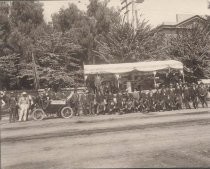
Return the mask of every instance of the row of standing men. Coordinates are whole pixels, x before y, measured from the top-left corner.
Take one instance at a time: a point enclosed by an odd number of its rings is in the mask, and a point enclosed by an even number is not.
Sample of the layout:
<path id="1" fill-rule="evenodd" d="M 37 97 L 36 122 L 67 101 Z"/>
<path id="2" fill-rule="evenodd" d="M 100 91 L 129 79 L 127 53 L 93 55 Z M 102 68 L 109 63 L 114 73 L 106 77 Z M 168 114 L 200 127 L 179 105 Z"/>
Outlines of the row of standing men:
<path id="1" fill-rule="evenodd" d="M 78 94 L 76 88 L 73 94 L 68 100 L 67 98 L 67 103 L 73 108 L 75 113 L 79 115 L 80 108 L 82 108 L 84 114 L 106 114 L 119 113 L 121 114 L 135 112 L 146 112 L 172 110 L 176 110 L 185 108 L 189 109 L 193 107 L 197 109 L 200 102 L 203 107 L 208 107 L 207 99 L 208 91 L 209 89 L 202 83 L 198 85 L 194 84 L 190 86 L 186 84 L 183 85 L 177 84 L 174 87 L 171 83 L 169 87 L 163 85 L 160 89 L 150 90 L 147 94 L 143 91 L 138 91 L 136 90 L 131 94 L 127 92 L 121 93 L 121 92 L 114 94 L 110 92 L 105 94 L 99 93 L 94 94 L 88 91 L 80 95 Z M 33 105 L 33 101 L 32 96 L 24 92 L 20 96 L 17 100 L 13 92 L 11 92 L 8 101 L 9 106 L 10 110 L 10 122 L 13 122 L 18 119 L 18 121 L 26 121 L 31 110 L 31 105 Z M 0 103 L 1 103 L 0 108 L 5 104 L 4 102 L 3 95 L 1 92 Z"/>
<path id="2" fill-rule="evenodd" d="M 193 108 L 197 109 L 200 102 L 203 107 L 208 107 L 207 99 L 208 91 L 209 89 L 202 83 L 198 85 L 193 83 L 191 86 L 185 84 L 182 86 L 177 83 L 174 87 L 171 83 L 169 87 L 162 86 L 160 89 L 150 90 L 147 94 L 143 91 L 138 91 L 136 90 L 131 94 L 127 92 L 123 93 L 120 92 L 115 94 L 109 93 L 104 94 L 98 93 L 95 94 L 91 93 L 87 90 L 85 94 L 82 94 L 79 99 L 76 89 L 71 101 L 71 105 L 77 113 L 81 104 L 84 114 L 107 114 L 118 113 L 141 112 L 162 111 L 166 111 L 182 109 L 184 108 L 189 109 Z"/>

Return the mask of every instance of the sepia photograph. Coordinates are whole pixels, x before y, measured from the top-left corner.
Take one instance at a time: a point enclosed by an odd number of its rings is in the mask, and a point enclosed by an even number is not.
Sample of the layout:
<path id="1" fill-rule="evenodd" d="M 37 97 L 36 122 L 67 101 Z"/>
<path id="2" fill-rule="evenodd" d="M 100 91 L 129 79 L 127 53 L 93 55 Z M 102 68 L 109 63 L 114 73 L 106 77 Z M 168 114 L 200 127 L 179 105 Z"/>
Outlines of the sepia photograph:
<path id="1" fill-rule="evenodd" d="M 210 0 L 50 0 L 4 1 L 0 0 L 0 169 L 60 169 L 83 168 L 210 168 Z"/>

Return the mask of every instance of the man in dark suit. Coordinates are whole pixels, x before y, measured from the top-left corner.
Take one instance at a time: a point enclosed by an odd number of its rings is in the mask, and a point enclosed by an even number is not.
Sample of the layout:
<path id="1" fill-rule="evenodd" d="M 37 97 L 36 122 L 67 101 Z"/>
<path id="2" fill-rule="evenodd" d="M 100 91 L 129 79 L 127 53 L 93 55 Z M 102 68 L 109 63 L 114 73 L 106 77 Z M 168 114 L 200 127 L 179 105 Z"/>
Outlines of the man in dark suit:
<path id="1" fill-rule="evenodd" d="M 208 93 L 207 89 L 202 82 L 201 82 L 198 89 L 198 93 L 200 101 L 201 101 L 202 106 L 203 108 L 205 104 L 207 108 L 208 107 L 207 98 Z"/>
<path id="2" fill-rule="evenodd" d="M 186 110 L 187 109 L 191 109 L 189 102 L 190 102 L 190 91 L 187 85 L 185 84 L 184 83 L 183 92 L 183 101 L 185 105 Z"/>
<path id="3" fill-rule="evenodd" d="M 155 107 L 155 111 L 159 111 L 163 110 L 163 108 L 161 104 L 161 92 L 158 88 L 155 90 L 154 97 Z"/>
<path id="4" fill-rule="evenodd" d="M 175 109 L 175 91 L 172 84 L 170 84 L 170 86 L 168 90 L 168 98 L 169 100 L 170 110 Z"/>
<path id="5" fill-rule="evenodd" d="M 182 99 L 183 101 L 182 94 L 182 89 L 181 85 L 177 83 L 175 89 L 175 106 L 177 110 L 182 109 Z"/>
<path id="6" fill-rule="evenodd" d="M 17 119 L 16 120 L 17 114 L 17 110 L 18 112 L 17 105 L 17 100 L 14 94 L 14 92 L 11 92 L 10 96 L 9 97 L 9 103 L 10 111 L 9 122 L 11 123 L 16 121 Z"/>
<path id="7" fill-rule="evenodd" d="M 154 94 L 152 90 L 150 90 L 147 96 L 148 102 L 148 110 L 151 112 L 155 111 L 154 97 Z"/>
<path id="8" fill-rule="evenodd" d="M 165 110 L 169 110 L 169 105 L 168 92 L 167 87 L 166 89 L 165 85 L 163 85 L 161 91 L 161 101 L 162 99 L 161 103 Z"/>
<path id="9" fill-rule="evenodd" d="M 72 106 L 74 110 L 75 114 L 75 115 L 79 115 L 79 110 L 78 112 L 79 108 L 79 95 L 77 91 L 77 87 L 76 89 L 75 87 L 74 92 L 71 98 Z"/>
<path id="10" fill-rule="evenodd" d="M 191 101 L 193 102 L 193 106 L 196 110 L 198 107 L 198 89 L 197 89 L 195 84 L 193 83 L 191 88 L 190 89 Z"/>

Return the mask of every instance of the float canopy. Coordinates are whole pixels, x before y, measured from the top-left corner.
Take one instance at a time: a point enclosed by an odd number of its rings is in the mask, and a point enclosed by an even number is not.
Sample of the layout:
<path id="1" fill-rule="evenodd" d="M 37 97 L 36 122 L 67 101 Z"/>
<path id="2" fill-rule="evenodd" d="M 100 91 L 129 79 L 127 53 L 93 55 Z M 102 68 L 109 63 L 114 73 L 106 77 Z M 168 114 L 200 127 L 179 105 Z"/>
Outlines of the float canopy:
<path id="1" fill-rule="evenodd" d="M 85 75 L 92 74 L 109 74 L 111 73 L 116 74 L 127 73 L 133 71 L 148 72 L 152 72 L 160 70 L 169 69 L 169 68 L 179 70 L 183 70 L 183 65 L 181 62 L 173 60 L 167 60 L 165 61 L 156 61 L 140 62 L 128 63 L 110 64 L 89 65 L 84 65 L 84 73 Z"/>
<path id="2" fill-rule="evenodd" d="M 201 79 L 200 82 L 203 82 L 205 84 L 210 84 L 210 79 Z"/>

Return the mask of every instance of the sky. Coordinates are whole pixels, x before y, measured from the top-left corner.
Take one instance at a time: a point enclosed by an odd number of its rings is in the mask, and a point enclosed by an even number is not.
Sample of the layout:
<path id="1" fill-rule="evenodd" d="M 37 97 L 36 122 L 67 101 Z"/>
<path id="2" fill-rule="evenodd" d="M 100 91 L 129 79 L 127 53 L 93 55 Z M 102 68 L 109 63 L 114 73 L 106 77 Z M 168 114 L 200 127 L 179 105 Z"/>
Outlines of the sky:
<path id="1" fill-rule="evenodd" d="M 138 16 L 139 15 L 141 14 L 142 18 L 143 18 L 149 21 L 149 22 L 152 26 L 156 26 L 163 23 L 164 22 L 175 22 L 176 20 L 176 14 L 180 14 L 201 15 L 210 15 L 210 9 L 206 8 L 209 0 L 144 0 L 144 2 L 139 4 L 135 4 L 135 8 L 138 12 Z M 51 15 L 54 13 L 58 12 L 60 8 L 66 8 L 68 7 L 68 3 L 72 3 L 76 4 L 79 8 L 80 9 L 85 11 L 89 2 L 89 0 L 68 0 L 64 1 L 60 0 L 62 1 L 41 1 L 44 5 L 44 17 L 47 22 L 51 21 Z M 110 8 L 112 6 L 117 8 L 121 8 L 121 1 L 123 0 L 110 0 L 109 4 Z M 132 0 L 127 0 L 130 1 Z"/>

